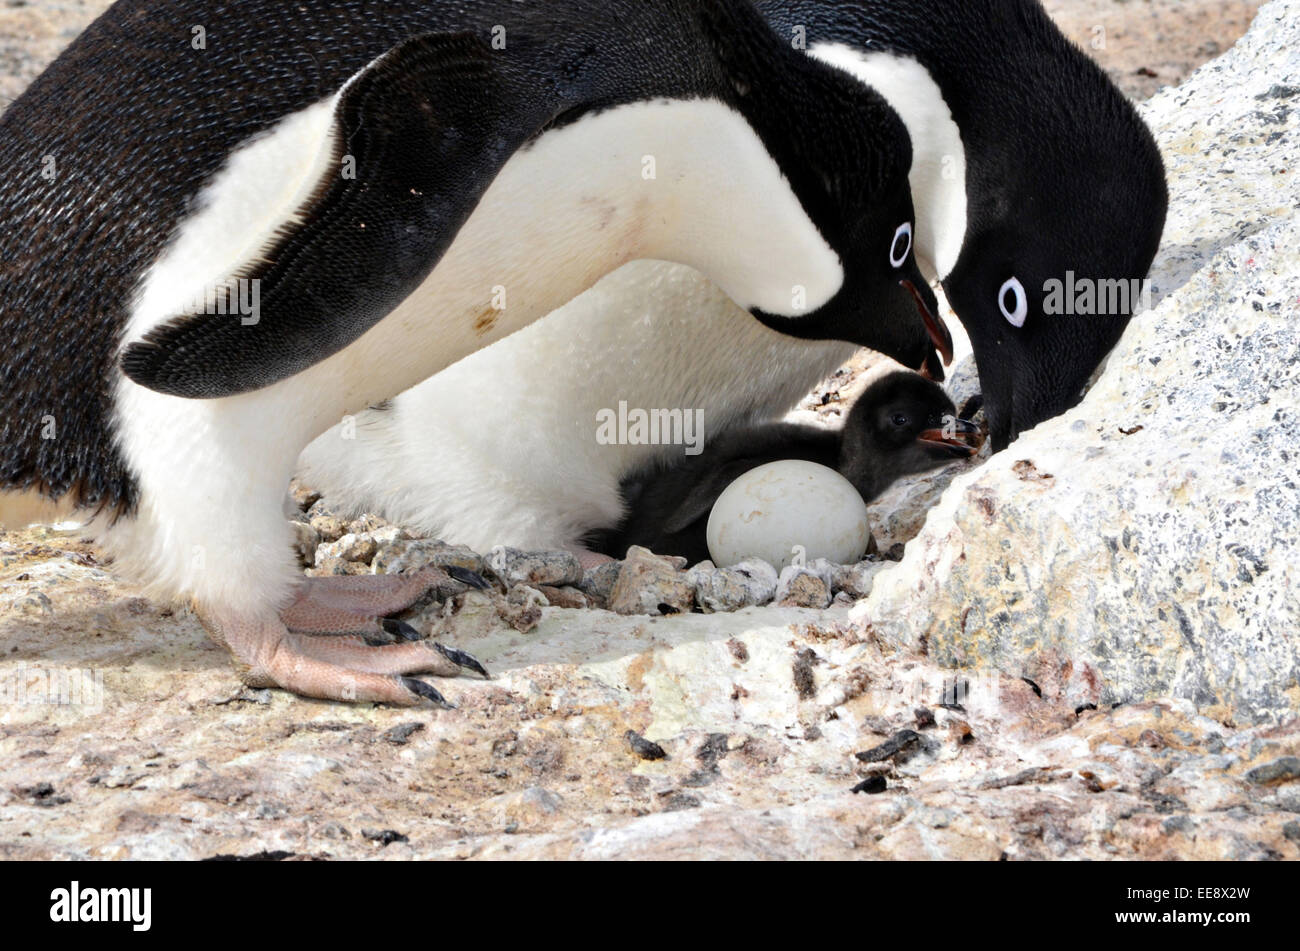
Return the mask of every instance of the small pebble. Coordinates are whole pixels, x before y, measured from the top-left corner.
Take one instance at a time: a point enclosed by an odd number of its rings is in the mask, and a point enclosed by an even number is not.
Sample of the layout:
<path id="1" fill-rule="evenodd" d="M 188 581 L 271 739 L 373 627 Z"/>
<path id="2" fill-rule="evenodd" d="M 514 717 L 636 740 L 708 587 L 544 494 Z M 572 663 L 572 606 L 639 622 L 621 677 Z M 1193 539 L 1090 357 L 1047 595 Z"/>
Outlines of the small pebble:
<path id="1" fill-rule="evenodd" d="M 890 566 L 889 562 L 876 559 L 864 561 L 848 566 L 834 566 L 832 570 L 832 589 L 837 595 L 842 593 L 859 600 L 869 595 L 876 576 L 881 571 Z"/>
<path id="2" fill-rule="evenodd" d="M 644 548 L 632 546 L 609 598 L 609 609 L 618 613 L 628 615 L 640 614 L 659 615 L 690 611 L 694 605 L 694 588 L 688 580 L 688 575 L 678 567 L 679 559 L 667 559 L 656 556 Z"/>
<path id="3" fill-rule="evenodd" d="M 563 586 L 576 585 L 582 580 L 583 572 L 577 557 L 569 551 L 549 551 L 527 552 L 499 545 L 488 555 L 487 564 L 508 587 L 519 584 Z"/>
<path id="4" fill-rule="evenodd" d="M 735 611 L 745 607 L 770 603 L 775 594 L 778 580 L 776 570 L 765 562 L 758 559 L 748 559 L 726 569 L 717 569 L 711 561 L 701 562 L 689 571 L 687 577 L 694 590 L 697 603 L 707 613 Z"/>
<path id="5" fill-rule="evenodd" d="M 320 493 L 301 484 L 297 479 L 292 479 L 289 486 L 289 496 L 293 503 L 299 511 L 306 512 L 321 499 Z"/>
<path id="6" fill-rule="evenodd" d="M 376 515 L 367 513 L 348 523 L 347 532 L 355 534 L 366 534 L 390 527 L 390 522 Z"/>
<path id="7" fill-rule="evenodd" d="M 698 797 L 687 793 L 676 792 L 668 795 L 663 799 L 663 810 L 667 812 L 678 811 L 700 807 L 701 801 Z"/>
<path id="8" fill-rule="evenodd" d="M 409 840 L 407 836 L 395 830 L 389 829 L 380 830 L 366 829 L 362 829 L 361 832 L 362 837 L 368 840 L 376 842 L 384 847 L 396 842 L 408 842 Z"/>
<path id="9" fill-rule="evenodd" d="M 974 741 L 974 734 L 969 724 L 962 720 L 954 718 L 949 722 L 948 727 L 949 736 L 958 746 L 968 744 Z"/>
<path id="10" fill-rule="evenodd" d="M 328 558 L 318 561 L 316 565 L 304 572 L 310 577 L 348 576 L 370 574 L 370 569 L 365 563 L 349 561 L 339 558 Z"/>
<path id="11" fill-rule="evenodd" d="M 406 745 L 413 734 L 425 729 L 425 724 L 417 721 L 412 721 L 396 725 L 381 734 L 384 740 L 395 745 Z"/>
<path id="12" fill-rule="evenodd" d="M 578 585 L 580 590 L 599 605 L 607 604 L 622 567 L 622 561 L 611 561 L 594 567 L 584 572 L 583 580 Z"/>
<path id="13" fill-rule="evenodd" d="M 318 515 L 309 519 L 309 523 L 317 532 L 323 542 L 335 542 L 348 532 L 346 523 L 338 517 L 330 515 Z"/>
<path id="14" fill-rule="evenodd" d="M 884 776 L 877 774 L 868 777 L 853 787 L 851 791 L 855 793 L 878 794 L 887 790 L 887 782 Z"/>
<path id="15" fill-rule="evenodd" d="M 1300 779 L 1300 757 L 1288 756 L 1277 759 L 1248 771 L 1245 778 L 1254 785 L 1266 785 Z"/>
<path id="16" fill-rule="evenodd" d="M 626 730 L 624 737 L 635 754 L 642 759 L 652 761 L 665 759 L 667 755 L 663 748 L 658 744 L 648 740 L 633 730 Z"/>
<path id="17" fill-rule="evenodd" d="M 316 566 L 320 567 L 325 563 L 336 559 L 349 562 L 369 564 L 378 552 L 378 546 L 374 538 L 368 535 L 349 534 L 341 536 L 337 541 L 323 544 L 317 548 L 315 554 Z"/>
<path id="18" fill-rule="evenodd" d="M 400 537 L 391 541 L 381 541 L 379 549 L 372 562 L 375 574 L 407 574 L 430 566 L 440 568 L 457 567 L 478 573 L 482 573 L 484 566 L 483 558 L 463 545 L 449 545 L 437 540 L 405 538 Z"/>
<path id="19" fill-rule="evenodd" d="M 905 729 L 897 732 L 883 743 L 866 751 L 856 753 L 854 757 L 863 762 L 880 762 L 888 759 L 898 763 L 904 762 L 922 745 L 922 737 L 916 731 Z"/>
<path id="20" fill-rule="evenodd" d="M 537 590 L 544 596 L 551 606 L 572 609 L 584 609 L 590 606 L 588 599 L 580 589 L 571 586 L 557 587 L 546 585 L 538 585 Z"/>
<path id="21" fill-rule="evenodd" d="M 30 800 L 33 805 L 44 807 L 52 807 L 66 804 L 72 801 L 68 796 L 56 795 L 55 787 L 50 782 L 41 782 L 31 787 L 19 787 L 14 790 L 17 794 Z"/>
<path id="22" fill-rule="evenodd" d="M 781 573 L 776 593 L 777 602 L 784 607 L 798 607 L 823 609 L 829 606 L 831 599 L 830 587 L 823 578 L 807 567 L 787 566 Z"/>
<path id="23" fill-rule="evenodd" d="M 319 517 L 341 517 L 328 501 L 323 498 L 318 497 L 316 501 L 311 504 L 306 511 L 306 515 L 310 520 Z"/>

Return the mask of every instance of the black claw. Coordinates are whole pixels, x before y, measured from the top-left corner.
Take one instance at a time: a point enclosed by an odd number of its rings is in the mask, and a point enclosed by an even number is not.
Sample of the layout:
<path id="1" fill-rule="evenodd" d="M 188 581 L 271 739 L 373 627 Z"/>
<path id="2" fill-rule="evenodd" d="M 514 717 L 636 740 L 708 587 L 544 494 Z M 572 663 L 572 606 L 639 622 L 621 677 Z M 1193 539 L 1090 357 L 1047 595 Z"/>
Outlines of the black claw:
<path id="1" fill-rule="evenodd" d="M 433 647 L 454 663 L 464 668 L 470 669 L 482 675 L 485 679 L 489 679 L 490 675 L 483 665 L 472 655 L 467 652 L 458 649 L 445 646 L 435 642 Z"/>
<path id="2" fill-rule="evenodd" d="M 420 680 L 410 677 L 403 676 L 399 678 L 404 687 L 414 694 L 435 704 L 445 709 L 456 709 L 455 705 L 446 700 L 440 692 L 430 685 Z"/>
<path id="3" fill-rule="evenodd" d="M 400 640 L 409 641 L 417 641 L 423 639 L 417 629 L 407 622 L 393 618 L 383 618 L 380 625 L 384 631 Z"/>
<path id="4" fill-rule="evenodd" d="M 447 575 L 455 580 L 481 590 L 486 590 L 490 588 L 490 584 L 479 574 L 473 571 L 456 566 L 447 566 L 443 569 Z"/>

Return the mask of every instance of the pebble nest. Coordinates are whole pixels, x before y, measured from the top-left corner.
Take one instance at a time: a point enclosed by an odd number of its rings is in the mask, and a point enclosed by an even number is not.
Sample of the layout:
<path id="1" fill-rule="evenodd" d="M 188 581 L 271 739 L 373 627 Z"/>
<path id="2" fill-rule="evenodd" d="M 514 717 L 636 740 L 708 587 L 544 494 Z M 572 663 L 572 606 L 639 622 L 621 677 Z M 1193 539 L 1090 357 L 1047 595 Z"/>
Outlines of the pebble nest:
<path id="1" fill-rule="evenodd" d="M 873 552 L 856 564 L 842 565 L 819 559 L 779 569 L 755 557 L 723 569 L 706 560 L 691 567 L 683 557 L 663 556 L 633 546 L 623 560 L 608 562 L 585 571 L 571 551 L 524 551 L 499 545 L 487 554 L 418 534 L 370 513 L 354 518 L 342 516 L 314 491 L 295 485 L 291 494 L 298 511 L 291 518 L 299 561 L 308 576 L 408 573 L 430 567 L 474 572 L 487 583 L 483 589 L 453 577 L 404 614 L 429 621 L 431 627 L 472 605 L 491 606 L 501 620 L 523 631 L 535 626 L 543 607 L 608 610 L 623 615 L 666 615 L 692 612 L 721 613 L 770 604 L 819 609 L 838 603 L 848 605 L 868 594 L 875 575 L 894 561 L 895 551 L 884 557 Z"/>

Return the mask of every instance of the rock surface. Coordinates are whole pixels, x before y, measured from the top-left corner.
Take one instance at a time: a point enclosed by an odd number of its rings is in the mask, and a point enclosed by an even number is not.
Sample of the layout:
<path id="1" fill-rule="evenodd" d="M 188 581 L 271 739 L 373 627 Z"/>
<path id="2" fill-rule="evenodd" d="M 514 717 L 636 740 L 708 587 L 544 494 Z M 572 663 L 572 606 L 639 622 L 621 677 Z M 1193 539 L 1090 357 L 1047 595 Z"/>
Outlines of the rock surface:
<path id="1" fill-rule="evenodd" d="M 768 604 L 777 594 L 778 574 L 772 566 L 758 559 L 747 559 L 729 568 L 719 569 L 710 561 L 702 562 L 691 569 L 689 581 L 693 585 L 698 606 L 707 613 L 735 611 L 743 607 Z"/>
<path id="2" fill-rule="evenodd" d="M 322 858 L 975 858 L 1300 858 L 1293 831 L 1300 808 L 1300 723 L 1272 729 L 1230 727 L 1195 712 L 1189 701 L 1165 700 L 1107 708 L 1066 663 L 1042 671 L 1033 683 L 1003 674 L 961 676 L 862 632 L 839 610 L 760 609 L 657 619 L 543 607 L 539 624 L 527 634 L 499 622 L 457 628 L 455 643 L 486 662 L 495 679 L 438 681 L 459 710 L 438 711 L 332 704 L 239 687 L 225 657 L 188 612 L 159 609 L 114 580 L 75 537 L 38 529 L 0 541 L 0 588 L 9 653 L 0 669 L 0 858 L 182 859 L 273 854 Z M 53 673 L 86 673 L 77 694 Z M 13 602 L 37 604 L 29 616 Z"/>
<path id="3" fill-rule="evenodd" d="M 1280 0 L 1263 8 L 1249 34 L 1228 54 L 1144 106 L 1168 163 L 1171 192 L 1169 225 L 1152 275 L 1159 303 L 1134 321 L 1080 407 L 1035 429 L 977 470 L 955 479 L 898 566 L 882 573 L 855 618 L 882 638 L 927 652 L 939 664 L 992 666 L 1033 677 L 1036 666 L 1064 657 L 1089 666 L 1105 703 L 1168 695 L 1191 700 L 1204 714 L 1245 723 L 1278 722 L 1300 710 L 1300 601 L 1295 592 L 1300 557 L 1300 88 L 1300 2 Z"/>

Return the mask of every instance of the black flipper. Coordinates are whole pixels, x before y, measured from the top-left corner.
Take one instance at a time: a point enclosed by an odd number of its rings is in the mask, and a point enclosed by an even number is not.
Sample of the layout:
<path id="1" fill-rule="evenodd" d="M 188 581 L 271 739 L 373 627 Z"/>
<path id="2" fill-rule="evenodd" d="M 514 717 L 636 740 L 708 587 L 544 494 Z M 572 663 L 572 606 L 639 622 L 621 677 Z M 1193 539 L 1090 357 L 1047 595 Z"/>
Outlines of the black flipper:
<path id="1" fill-rule="evenodd" d="M 686 530 L 698 520 L 708 515 L 719 497 L 731 483 L 752 469 L 764 463 L 763 459 L 742 458 L 730 460 L 724 464 L 700 473 L 700 478 L 692 484 L 676 509 L 662 521 L 662 531 L 666 534 L 675 534 Z"/>
<path id="2" fill-rule="evenodd" d="M 507 160 L 565 107 L 477 36 L 466 33 L 421 35 L 400 44 L 353 79 L 342 96 L 335 116 L 339 132 L 334 176 L 307 205 L 302 224 L 288 229 L 252 267 L 231 278 L 258 279 L 258 321 L 245 325 L 237 314 L 180 316 L 156 328 L 124 351 L 122 369 L 136 383 L 166 394 L 191 398 L 218 398 L 268 386 L 324 360 L 357 339 L 411 293 L 434 268 Z M 355 159 L 355 179 L 342 174 L 343 156 Z"/>

